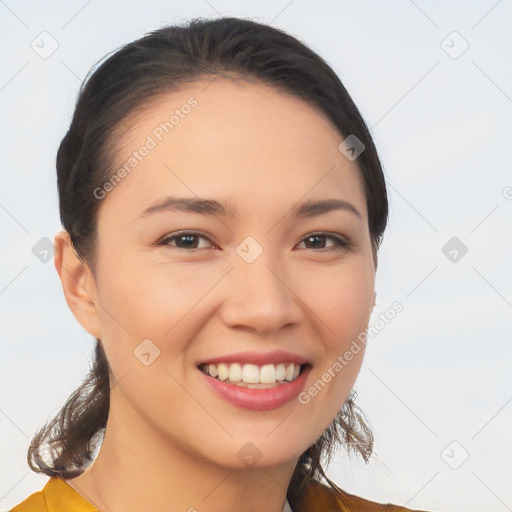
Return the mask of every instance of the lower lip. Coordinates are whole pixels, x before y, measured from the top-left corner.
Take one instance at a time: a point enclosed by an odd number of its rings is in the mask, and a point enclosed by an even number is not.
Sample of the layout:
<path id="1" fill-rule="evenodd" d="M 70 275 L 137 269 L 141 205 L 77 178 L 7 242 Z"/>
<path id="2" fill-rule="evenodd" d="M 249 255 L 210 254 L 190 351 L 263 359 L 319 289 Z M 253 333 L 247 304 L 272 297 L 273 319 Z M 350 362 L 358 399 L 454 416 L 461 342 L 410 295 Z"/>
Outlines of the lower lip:
<path id="1" fill-rule="evenodd" d="M 312 367 L 308 365 L 300 375 L 293 381 L 278 385 L 272 388 L 260 389 L 247 388 L 227 383 L 212 377 L 199 370 L 205 379 L 207 384 L 222 398 L 228 402 L 238 407 L 250 410 L 264 411 L 271 410 L 281 407 L 293 400 L 298 396 L 303 389 L 307 378 Z"/>

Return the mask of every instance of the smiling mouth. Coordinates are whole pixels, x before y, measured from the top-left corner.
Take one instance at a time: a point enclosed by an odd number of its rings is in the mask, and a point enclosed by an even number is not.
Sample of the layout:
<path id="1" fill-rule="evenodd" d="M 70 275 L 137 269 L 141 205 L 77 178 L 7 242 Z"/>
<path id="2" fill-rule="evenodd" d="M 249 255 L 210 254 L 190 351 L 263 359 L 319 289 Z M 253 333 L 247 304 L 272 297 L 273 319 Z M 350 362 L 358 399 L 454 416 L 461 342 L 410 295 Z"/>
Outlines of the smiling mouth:
<path id="1" fill-rule="evenodd" d="M 261 365 L 233 363 L 205 364 L 205 363 L 198 365 L 198 369 L 207 375 L 211 377 L 236 386 L 254 389 L 266 389 L 284 385 L 297 379 L 309 365 L 290 362 L 284 363 Z"/>

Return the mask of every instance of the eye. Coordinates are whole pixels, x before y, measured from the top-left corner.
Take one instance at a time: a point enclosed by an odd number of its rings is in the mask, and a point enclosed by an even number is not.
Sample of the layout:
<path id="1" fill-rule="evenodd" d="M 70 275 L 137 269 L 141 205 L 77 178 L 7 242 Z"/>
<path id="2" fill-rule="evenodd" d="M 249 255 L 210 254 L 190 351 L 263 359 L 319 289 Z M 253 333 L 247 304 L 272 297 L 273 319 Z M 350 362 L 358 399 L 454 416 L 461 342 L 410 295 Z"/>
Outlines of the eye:
<path id="1" fill-rule="evenodd" d="M 208 246 L 201 245 L 200 240 L 206 241 L 207 243 L 212 244 L 210 238 L 205 234 L 198 232 L 183 231 L 163 238 L 157 245 L 162 246 L 170 246 L 178 249 L 194 251 L 199 249 L 208 248 Z M 326 233 L 312 233 L 303 238 L 300 244 L 305 243 L 307 249 L 316 249 L 316 252 L 322 252 L 332 250 L 346 250 L 350 248 L 350 243 L 341 237 Z M 325 245 L 328 241 L 332 242 L 331 247 Z"/>
<path id="2" fill-rule="evenodd" d="M 309 245 L 313 247 L 306 247 L 309 248 L 324 250 L 346 250 L 350 248 L 350 244 L 348 241 L 341 237 L 325 233 L 312 233 L 303 238 L 301 243 L 311 244 Z M 326 241 L 330 241 L 334 243 L 334 247 L 325 247 Z"/>
<path id="3" fill-rule="evenodd" d="M 204 234 L 195 232 L 188 232 L 184 231 L 164 238 L 157 245 L 169 246 L 184 250 L 188 249 L 195 250 L 208 247 L 202 246 L 198 246 L 198 240 L 200 239 L 205 240 L 209 243 L 211 243 L 210 239 Z M 176 244 L 170 242 L 172 241 L 176 241 Z"/>

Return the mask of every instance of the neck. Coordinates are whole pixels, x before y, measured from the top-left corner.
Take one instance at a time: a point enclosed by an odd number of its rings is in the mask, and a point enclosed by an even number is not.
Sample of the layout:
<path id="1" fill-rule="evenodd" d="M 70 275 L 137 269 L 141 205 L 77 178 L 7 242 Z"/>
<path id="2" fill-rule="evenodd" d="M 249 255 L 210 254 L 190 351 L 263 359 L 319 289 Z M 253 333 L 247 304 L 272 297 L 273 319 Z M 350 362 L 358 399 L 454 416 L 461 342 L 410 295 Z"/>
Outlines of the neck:
<path id="1" fill-rule="evenodd" d="M 281 512 L 285 502 L 286 494 L 297 460 L 288 461 L 282 465 L 269 467 L 227 467 L 216 464 L 198 454 L 183 449 L 153 430 L 133 411 L 128 416 L 126 410 L 121 411 L 116 407 L 111 407 L 102 446 L 93 464 L 81 476 L 67 482 L 102 512 L 139 512 L 143 510 L 156 510 L 164 512 L 184 512 L 208 511 L 238 512 L 250 502 L 250 509 L 256 512 Z"/>

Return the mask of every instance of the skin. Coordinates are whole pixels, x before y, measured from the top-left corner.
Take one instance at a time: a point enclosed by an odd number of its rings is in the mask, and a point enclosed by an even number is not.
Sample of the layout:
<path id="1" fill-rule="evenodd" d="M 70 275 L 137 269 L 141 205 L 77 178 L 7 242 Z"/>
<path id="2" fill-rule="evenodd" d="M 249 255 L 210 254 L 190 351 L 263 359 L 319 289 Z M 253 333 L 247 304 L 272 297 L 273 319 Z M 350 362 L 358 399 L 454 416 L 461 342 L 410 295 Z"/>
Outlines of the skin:
<path id="1" fill-rule="evenodd" d="M 95 462 L 79 477 L 66 481 L 80 494 L 104 511 L 238 511 L 250 495 L 251 511 L 280 512 L 297 459 L 327 428 L 353 387 L 362 362 L 363 349 L 306 405 L 296 400 L 272 411 L 248 411 L 226 402 L 211 391 L 195 364 L 207 358 L 248 350 L 260 352 L 282 349 L 305 356 L 313 366 L 304 389 L 316 382 L 367 326 L 374 303 L 375 266 L 369 235 L 365 193 L 358 163 L 347 160 L 337 148 L 344 138 L 324 115 L 302 100 L 263 85 L 218 78 L 210 83 L 198 82 L 160 98 L 130 122 L 131 130 L 117 155 L 120 166 L 172 112 L 193 96 L 199 103 L 102 201 L 98 221 L 95 272 L 76 256 L 65 230 L 56 235 L 55 263 L 69 307 L 86 332 L 101 339 L 111 368 L 111 407 L 105 438 Z M 183 212 L 163 212 L 139 218 L 145 208 L 167 195 L 227 200 L 237 212 L 234 218 Z M 347 210 L 336 210 L 309 218 L 294 218 L 289 211 L 298 203 L 329 198 L 345 200 L 360 212 L 360 217 Z M 160 247 L 157 241 L 180 230 L 204 232 L 211 239 L 193 238 L 198 248 L 178 249 L 179 238 Z M 249 235 L 264 249 L 261 255 L 250 265 L 234 250 Z M 133 354 L 136 347 L 147 337 L 160 349 L 160 355 L 147 367 Z M 256 465 L 248 468 L 236 455 L 250 441 L 262 455 Z M 348 239 L 350 248 L 338 248 L 332 240 L 319 238 L 315 247 L 305 236 L 324 231 Z"/>

